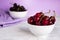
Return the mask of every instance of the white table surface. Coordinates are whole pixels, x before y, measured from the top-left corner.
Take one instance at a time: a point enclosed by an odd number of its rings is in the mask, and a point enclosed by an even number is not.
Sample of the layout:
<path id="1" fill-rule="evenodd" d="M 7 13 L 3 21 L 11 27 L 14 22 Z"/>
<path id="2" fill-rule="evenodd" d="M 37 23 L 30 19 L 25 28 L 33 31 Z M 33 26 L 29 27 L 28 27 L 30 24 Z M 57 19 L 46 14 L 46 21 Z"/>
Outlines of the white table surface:
<path id="1" fill-rule="evenodd" d="M 0 28 L 0 40 L 42 40 L 37 38 L 39 37 L 34 36 L 31 32 L 29 32 L 27 28 L 29 26 L 25 26 L 27 25 L 23 23 L 17 23 L 15 24 L 7 26 L 9 27 Z M 57 21 L 57 22 L 54 29 L 48 37 L 47 40 L 60 40 L 60 18 L 58 16 Z"/>

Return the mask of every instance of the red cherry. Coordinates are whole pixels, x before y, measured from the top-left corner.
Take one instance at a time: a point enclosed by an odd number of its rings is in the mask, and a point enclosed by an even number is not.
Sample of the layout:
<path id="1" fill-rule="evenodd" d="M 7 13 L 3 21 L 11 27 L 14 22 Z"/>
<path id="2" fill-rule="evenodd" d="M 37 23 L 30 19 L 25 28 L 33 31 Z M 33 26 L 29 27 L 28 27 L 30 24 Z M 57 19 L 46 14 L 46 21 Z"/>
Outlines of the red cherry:
<path id="1" fill-rule="evenodd" d="M 42 23 L 44 25 L 48 25 L 49 21 L 47 20 L 43 20 Z"/>
<path id="2" fill-rule="evenodd" d="M 42 13 L 41 11 L 40 13 L 36 13 L 36 15 L 34 16 L 40 17 L 45 14 Z"/>
<path id="3" fill-rule="evenodd" d="M 36 17 L 35 15 L 34 20 L 35 21 L 39 21 L 40 19 L 40 17 Z"/>
<path id="4" fill-rule="evenodd" d="M 55 23 L 56 20 L 54 16 L 51 16 L 49 19 L 49 23 L 50 25 Z"/>
<path id="5" fill-rule="evenodd" d="M 52 25 L 54 23 L 51 21 L 49 21 L 49 25 Z"/>
<path id="6" fill-rule="evenodd" d="M 43 24 L 41 25 L 48 25 L 49 23 L 49 17 L 48 16 L 44 16 L 44 18 L 43 18 L 41 23 Z"/>
<path id="7" fill-rule="evenodd" d="M 49 20 L 49 16 L 44 16 L 43 20 L 44 19 L 45 20 Z"/>
<path id="8" fill-rule="evenodd" d="M 33 17 L 29 17 L 31 18 L 28 18 L 28 23 L 33 24 L 34 20 L 33 21 Z"/>
<path id="9" fill-rule="evenodd" d="M 39 21 L 40 20 L 42 16 L 43 16 L 45 15 L 41 12 L 39 13 L 37 13 L 34 17 L 34 21 Z"/>
<path id="10" fill-rule="evenodd" d="M 40 21 L 38 21 L 34 23 L 39 26 L 40 25 L 41 25 Z"/>

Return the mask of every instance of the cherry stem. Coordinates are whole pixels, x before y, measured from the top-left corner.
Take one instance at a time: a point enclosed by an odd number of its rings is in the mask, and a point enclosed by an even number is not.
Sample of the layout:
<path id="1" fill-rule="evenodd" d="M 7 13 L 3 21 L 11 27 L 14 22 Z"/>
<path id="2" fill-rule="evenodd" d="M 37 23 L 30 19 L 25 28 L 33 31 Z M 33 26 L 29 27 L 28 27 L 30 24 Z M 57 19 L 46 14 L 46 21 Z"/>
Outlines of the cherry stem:
<path id="1" fill-rule="evenodd" d="M 41 22 L 44 16 L 42 16 L 40 20 L 40 22 Z"/>
<path id="2" fill-rule="evenodd" d="M 46 13 L 50 13 L 51 11 L 50 9 L 48 12 L 44 12 Z"/>
<path id="3" fill-rule="evenodd" d="M 47 12 L 45 13 L 50 13 L 52 11 L 50 10 Z M 40 18 L 40 23 L 41 21 L 42 20 L 44 16 L 42 16 L 41 20 Z"/>
<path id="4" fill-rule="evenodd" d="M 54 14 L 54 18 L 56 15 L 55 10 L 53 10 Z"/>
<path id="5" fill-rule="evenodd" d="M 46 13 L 50 13 L 52 11 L 50 10 Z"/>

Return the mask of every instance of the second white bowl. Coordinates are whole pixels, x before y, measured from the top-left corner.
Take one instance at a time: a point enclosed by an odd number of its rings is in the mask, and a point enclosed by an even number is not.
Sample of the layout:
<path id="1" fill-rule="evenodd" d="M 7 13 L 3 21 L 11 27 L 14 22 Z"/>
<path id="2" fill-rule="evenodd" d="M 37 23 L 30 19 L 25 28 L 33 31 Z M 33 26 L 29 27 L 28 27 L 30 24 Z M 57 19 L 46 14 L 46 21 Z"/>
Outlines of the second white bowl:
<path id="1" fill-rule="evenodd" d="M 10 11 L 9 11 L 11 16 L 14 18 L 21 18 L 26 16 L 27 12 L 27 11 L 20 12 Z"/>

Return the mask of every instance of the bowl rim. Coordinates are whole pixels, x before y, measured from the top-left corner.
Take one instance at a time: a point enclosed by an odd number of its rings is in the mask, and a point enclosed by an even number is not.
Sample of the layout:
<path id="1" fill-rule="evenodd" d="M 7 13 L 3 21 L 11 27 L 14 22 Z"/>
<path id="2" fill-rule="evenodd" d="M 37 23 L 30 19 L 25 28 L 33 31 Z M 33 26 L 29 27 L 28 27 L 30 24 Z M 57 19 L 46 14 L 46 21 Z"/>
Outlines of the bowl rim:
<path id="1" fill-rule="evenodd" d="M 8 11 L 11 12 L 27 12 L 27 10 L 25 11 Z"/>

